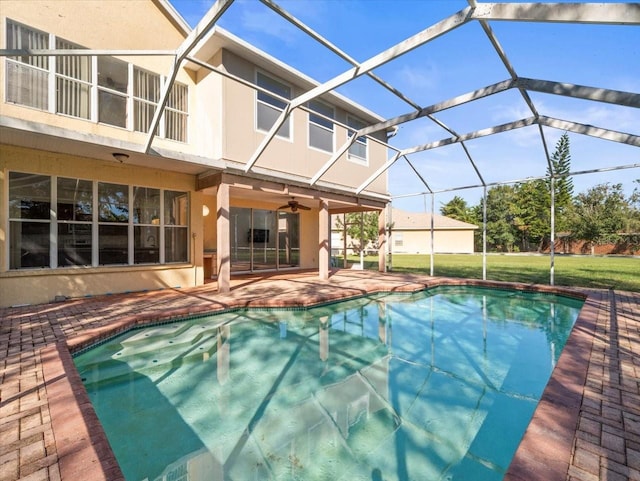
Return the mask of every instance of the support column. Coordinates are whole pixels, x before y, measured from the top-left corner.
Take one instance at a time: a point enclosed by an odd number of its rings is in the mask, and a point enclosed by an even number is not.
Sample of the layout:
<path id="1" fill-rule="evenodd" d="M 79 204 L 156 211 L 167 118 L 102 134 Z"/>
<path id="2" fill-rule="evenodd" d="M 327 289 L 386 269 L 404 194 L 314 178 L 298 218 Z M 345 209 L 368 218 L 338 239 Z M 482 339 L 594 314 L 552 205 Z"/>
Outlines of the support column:
<path id="1" fill-rule="evenodd" d="M 218 186 L 216 195 L 217 203 L 217 276 L 218 292 L 223 293 L 230 291 L 230 222 L 229 199 L 229 185 L 221 182 Z"/>
<path id="2" fill-rule="evenodd" d="M 550 285 L 553 286 L 555 285 L 554 275 L 555 277 L 555 178 L 552 176 L 550 180 L 550 194 L 551 198 L 550 219 Z"/>
<path id="3" fill-rule="evenodd" d="M 434 220 L 435 210 L 435 195 L 431 192 L 431 211 L 430 228 L 431 244 L 430 267 L 430 276 L 433 277 L 434 275 L 434 268 L 435 246 L 435 224 Z M 425 197 L 425 204 L 426 202 L 426 195 Z"/>
<path id="4" fill-rule="evenodd" d="M 328 202 L 324 200 L 320 200 L 319 223 L 319 251 L 318 255 L 319 269 L 319 278 L 322 280 L 328 280 L 329 276 L 329 226 L 330 222 L 329 217 Z"/>
<path id="5" fill-rule="evenodd" d="M 378 266 L 378 272 L 386 272 L 386 251 L 387 247 L 386 234 L 386 209 L 381 209 L 378 215 L 378 255 L 379 259 Z"/>

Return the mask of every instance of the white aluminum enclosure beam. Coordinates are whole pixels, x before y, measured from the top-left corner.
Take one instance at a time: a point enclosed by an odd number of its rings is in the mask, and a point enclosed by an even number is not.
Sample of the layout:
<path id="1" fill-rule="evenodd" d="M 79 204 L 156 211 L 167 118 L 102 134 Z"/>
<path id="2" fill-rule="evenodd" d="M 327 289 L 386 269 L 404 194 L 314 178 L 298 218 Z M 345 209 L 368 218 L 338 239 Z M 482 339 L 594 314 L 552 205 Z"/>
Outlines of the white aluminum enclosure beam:
<path id="1" fill-rule="evenodd" d="M 358 195 L 370 184 L 378 177 L 387 170 L 400 158 L 401 154 L 402 153 L 398 152 L 383 165 L 379 168 L 366 180 L 356 189 L 355 194 Z"/>
<path id="2" fill-rule="evenodd" d="M 355 138 L 390 128 L 423 117 L 427 117 L 444 129 L 455 135 L 448 127 L 438 120 L 432 117 L 430 114 L 443 110 L 500 92 L 510 89 L 514 84 L 514 80 L 507 80 L 483 88 L 428 107 L 423 108 L 394 118 L 365 127 L 356 132 L 355 136 L 348 139 L 313 177 L 311 184 L 312 185 L 342 156 L 352 144 Z"/>
<path id="3" fill-rule="evenodd" d="M 465 104 L 498 93 L 514 88 L 520 88 L 545 93 L 571 97 L 633 107 L 640 108 L 640 94 L 628 92 L 549 81 L 525 78 L 508 79 L 456 97 L 425 107 L 421 110 L 401 115 L 376 124 L 365 127 L 357 132 L 357 136 L 369 135 L 380 130 L 386 129 L 435 113 Z"/>
<path id="4" fill-rule="evenodd" d="M 403 156 L 403 157 L 407 163 L 414 172 L 416 175 L 425 186 L 430 193 L 433 194 L 433 190 L 430 187 L 427 182 L 410 160 L 405 156 Z"/>
<path id="5" fill-rule="evenodd" d="M 158 102 L 149 130 L 144 152 L 149 153 L 160 119 L 164 111 L 172 87 L 179 69 L 186 58 L 189 54 L 205 36 L 234 1 L 235 0 L 218 0 L 208 11 L 178 48 L 175 53 L 176 58 L 167 78 L 162 88 L 159 102 Z"/>
<path id="6" fill-rule="evenodd" d="M 526 78 L 517 78 L 515 86 L 530 91 L 564 96 L 607 103 L 637 108 L 640 108 L 640 94 L 629 92 L 564 83 Z"/>
<path id="7" fill-rule="evenodd" d="M 419 152 L 433 149 L 461 142 L 508 131 L 536 124 L 573 132 L 598 138 L 640 147 L 640 136 L 582 124 L 548 117 L 542 116 L 537 118 L 532 117 L 472 132 L 458 136 L 448 138 L 402 150 L 389 160 L 356 189 L 356 194 L 360 193 L 378 177 L 392 166 L 399 157 Z M 492 185 L 484 182 L 479 171 L 471 159 L 470 160 L 482 182 L 481 186 L 487 186 Z"/>
<path id="8" fill-rule="evenodd" d="M 175 50 L 132 50 L 88 49 L 0 49 L 0 57 L 7 56 L 68 56 L 158 56 L 176 56 Z"/>
<path id="9" fill-rule="evenodd" d="M 478 20 L 503 21 L 532 22 L 583 23 L 596 24 L 635 25 L 640 24 L 640 3 L 478 3 L 476 7 L 471 14 L 472 18 Z"/>
<path id="10" fill-rule="evenodd" d="M 359 77 L 437 38 L 469 21 L 469 15 L 472 9 L 469 7 L 429 27 L 415 35 L 403 41 L 360 64 L 358 67 L 354 67 L 326 82 L 297 97 L 291 101 L 289 112 L 283 111 L 273 126 L 247 163 L 245 167 L 245 172 L 249 171 L 257 161 L 276 134 L 278 130 L 284 123 L 290 112 L 311 100 L 335 89 L 346 83 Z"/>
<path id="11" fill-rule="evenodd" d="M 540 116 L 537 122 L 542 125 L 562 130 L 569 131 L 580 134 L 620 143 L 631 145 L 636 147 L 640 147 L 640 136 L 636 135 L 597 127 L 583 124 L 544 116 Z"/>
<path id="12" fill-rule="evenodd" d="M 356 194 L 360 193 L 378 177 L 390 168 L 399 157 L 456 143 L 511 130 L 535 124 L 535 117 L 529 117 L 529 118 L 469 133 L 459 136 L 452 137 L 434 142 L 402 150 L 378 169 L 364 182 L 356 189 Z M 474 167 L 484 185 L 484 181 L 475 165 L 472 161 Z"/>
<path id="13" fill-rule="evenodd" d="M 292 103 L 296 107 L 305 103 L 371 71 L 423 45 L 468 22 L 471 8 L 467 7 L 459 12 L 427 28 L 415 35 L 399 43 L 362 63 L 359 67 L 355 67 L 316 87 L 296 98 Z"/>
<path id="14" fill-rule="evenodd" d="M 433 149 L 463 141 L 470 140 L 487 136 L 533 125 L 537 122 L 535 117 L 528 117 L 528 118 L 515 121 L 468 133 L 455 137 L 448 138 L 401 150 L 401 155 L 406 155 Z"/>
<path id="15" fill-rule="evenodd" d="M 341 156 L 345 154 L 348 150 L 355 142 L 359 135 L 354 134 L 338 149 L 334 153 L 331 157 L 316 173 L 310 180 L 310 185 L 314 185 L 335 163 Z"/>
<path id="16" fill-rule="evenodd" d="M 386 121 L 363 128 L 356 135 L 366 135 L 376 131 L 398 125 L 433 113 L 513 88 L 520 88 L 564 96 L 640 108 L 640 94 L 548 81 L 523 78 L 512 80 L 506 80 L 466 94 L 423 108 L 422 110 L 402 115 Z M 507 124 L 477 131 L 402 150 L 400 155 L 406 155 L 443 146 L 531 125 L 537 123 L 560 129 L 569 130 L 574 132 L 632 145 L 636 145 L 638 136 L 555 119 L 534 114 L 532 117 Z M 482 176 L 465 148 L 467 155 L 472 163 L 477 174 L 482 181 Z M 367 186 L 363 184 L 357 189 L 358 193 Z M 325 165 L 323 173 L 331 166 Z M 374 178 L 367 179 L 369 183 L 373 182 Z M 328 163 L 338 159 L 333 157 Z M 385 169 L 377 175 L 384 173 Z"/>
<path id="17" fill-rule="evenodd" d="M 335 54 L 355 67 L 360 67 L 359 62 L 328 40 L 272 1 L 270 0 L 259 0 L 265 5 L 273 11 L 285 19 L 312 38 Z M 382 79 L 372 72 L 368 72 L 367 75 L 383 87 L 411 106 L 416 109 L 420 109 L 420 105 L 411 100 L 400 91 Z"/>

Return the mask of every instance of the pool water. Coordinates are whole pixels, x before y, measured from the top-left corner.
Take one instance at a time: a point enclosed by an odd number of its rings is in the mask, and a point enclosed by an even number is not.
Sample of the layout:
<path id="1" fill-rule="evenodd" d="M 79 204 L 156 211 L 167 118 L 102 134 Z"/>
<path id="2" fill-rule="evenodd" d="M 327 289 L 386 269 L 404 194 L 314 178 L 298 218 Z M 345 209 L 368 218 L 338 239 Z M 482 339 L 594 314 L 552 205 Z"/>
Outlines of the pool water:
<path id="1" fill-rule="evenodd" d="M 413 294 L 389 294 L 370 296 L 305 310 L 243 310 L 133 330 L 76 356 L 74 360 L 126 479 L 138 481 L 295 480 L 368 481 L 417 480 L 502 480 L 583 303 L 566 297 L 471 287 L 438 288 Z"/>

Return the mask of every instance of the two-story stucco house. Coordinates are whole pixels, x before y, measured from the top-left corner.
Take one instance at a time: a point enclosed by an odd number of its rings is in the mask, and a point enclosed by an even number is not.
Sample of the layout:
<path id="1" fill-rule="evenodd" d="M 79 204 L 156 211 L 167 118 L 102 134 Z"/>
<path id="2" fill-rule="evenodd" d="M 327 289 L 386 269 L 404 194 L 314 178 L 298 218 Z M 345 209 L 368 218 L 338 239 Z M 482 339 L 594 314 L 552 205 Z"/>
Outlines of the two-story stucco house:
<path id="1" fill-rule="evenodd" d="M 387 133 L 383 131 L 372 137 L 353 136 L 359 129 L 382 119 L 344 97 L 330 92 L 293 109 L 272 139 L 268 134 L 289 101 L 318 85 L 311 79 L 215 25 L 216 12 L 208 13 L 208 27 L 191 29 L 166 0 L 131 1 L 3 0 L 0 12 L 0 216 L 0 306 L 6 306 L 97 294 L 200 285 L 209 277 L 217 278 L 219 291 L 228 291 L 231 275 L 263 270 L 316 269 L 326 279 L 329 270 L 330 214 L 358 210 L 383 211 L 388 199 L 386 174 L 381 175 L 356 196 L 356 189 L 387 160 Z M 355 140 L 342 156 L 333 153 L 352 135 Z"/>

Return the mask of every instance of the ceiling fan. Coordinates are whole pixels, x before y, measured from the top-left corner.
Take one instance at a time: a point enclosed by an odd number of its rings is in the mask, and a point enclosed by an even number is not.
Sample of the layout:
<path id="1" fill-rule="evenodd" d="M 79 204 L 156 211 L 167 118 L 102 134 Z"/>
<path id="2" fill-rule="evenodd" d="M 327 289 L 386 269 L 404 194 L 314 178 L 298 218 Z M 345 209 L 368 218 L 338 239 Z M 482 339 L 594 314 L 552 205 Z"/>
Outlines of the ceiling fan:
<path id="1" fill-rule="evenodd" d="M 277 210 L 286 209 L 291 209 L 292 212 L 296 212 L 299 210 L 310 210 L 311 208 L 303 205 L 296 201 L 294 197 L 292 197 L 292 199 L 288 201 L 287 205 L 280 206 Z"/>

